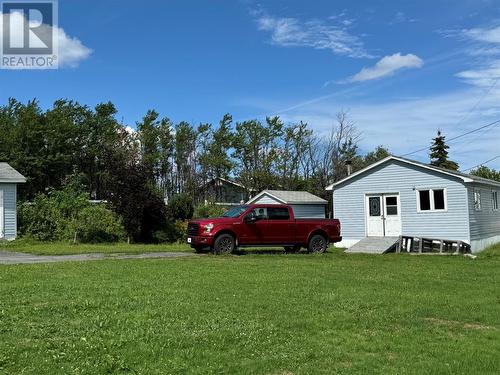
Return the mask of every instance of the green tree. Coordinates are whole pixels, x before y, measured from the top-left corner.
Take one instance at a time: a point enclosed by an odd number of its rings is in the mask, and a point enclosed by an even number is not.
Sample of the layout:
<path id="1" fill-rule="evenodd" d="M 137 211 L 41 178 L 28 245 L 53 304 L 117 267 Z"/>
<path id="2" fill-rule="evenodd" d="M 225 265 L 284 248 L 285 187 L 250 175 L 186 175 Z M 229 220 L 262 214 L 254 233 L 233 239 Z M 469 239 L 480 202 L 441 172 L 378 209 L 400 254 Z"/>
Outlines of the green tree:
<path id="1" fill-rule="evenodd" d="M 448 153 L 449 146 L 446 144 L 445 139 L 446 138 L 439 129 L 436 138 L 434 138 L 430 148 L 430 155 L 431 165 L 442 168 L 453 170 L 458 170 L 459 166 L 455 161 L 449 160 Z"/>
<path id="2" fill-rule="evenodd" d="M 157 112 L 153 110 L 149 110 L 142 120 L 143 121 L 136 124 L 140 142 L 142 162 L 149 176 L 149 181 L 154 184 L 159 174 L 160 155 L 159 142 L 159 133 L 158 129 L 159 125 L 158 116 L 159 116 Z"/>
<path id="3" fill-rule="evenodd" d="M 176 189 L 174 193 L 182 193 L 184 192 L 194 197 L 194 192 L 197 188 L 195 175 L 196 169 L 196 148 L 197 134 L 196 132 L 189 123 L 183 121 L 176 125 L 175 138 L 175 154 L 176 176 Z"/>
<path id="4" fill-rule="evenodd" d="M 276 162 L 279 157 L 278 142 L 283 133 L 283 124 L 279 117 L 268 117 L 264 125 L 257 120 L 253 120 L 237 123 L 233 146 L 234 150 L 232 154 L 236 161 L 237 170 L 240 179 L 244 186 L 254 191 L 259 191 L 268 188 L 277 187 L 278 184 L 275 172 L 276 168 Z"/>
<path id="5" fill-rule="evenodd" d="M 362 159 L 362 164 L 361 168 L 365 168 L 366 167 L 390 156 L 391 155 L 388 149 L 381 145 L 380 145 L 375 148 L 375 150 L 368 152 Z"/>
<path id="6" fill-rule="evenodd" d="M 480 166 L 480 167 L 470 172 L 472 173 L 470 174 L 480 177 L 500 182 L 500 171 L 490 168 L 486 166 Z"/>

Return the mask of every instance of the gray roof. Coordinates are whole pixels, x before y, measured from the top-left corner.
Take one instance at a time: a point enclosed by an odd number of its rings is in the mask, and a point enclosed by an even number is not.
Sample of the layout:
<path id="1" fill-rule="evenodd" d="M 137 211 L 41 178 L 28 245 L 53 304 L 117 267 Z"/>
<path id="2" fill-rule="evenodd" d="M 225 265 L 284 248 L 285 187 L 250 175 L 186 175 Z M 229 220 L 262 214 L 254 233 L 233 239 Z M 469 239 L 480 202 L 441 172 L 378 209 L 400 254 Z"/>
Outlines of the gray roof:
<path id="1" fill-rule="evenodd" d="M 272 190 L 265 190 L 260 193 L 251 199 L 248 203 L 250 203 L 256 200 L 265 194 L 269 195 L 274 198 L 280 201 L 284 204 L 327 204 L 327 201 L 306 191 L 294 191 Z"/>
<path id="2" fill-rule="evenodd" d="M 389 156 L 385 158 L 361 170 L 360 170 L 341 180 L 332 184 L 325 189 L 328 190 L 332 190 L 336 186 L 342 184 L 356 176 L 363 174 L 379 165 L 387 162 L 393 160 L 422 167 L 431 170 L 448 175 L 456 177 L 467 183 L 475 182 L 500 187 L 500 182 L 476 176 L 464 173 L 458 171 L 450 170 L 442 168 L 405 158 L 393 156 Z"/>
<path id="3" fill-rule="evenodd" d="M 26 178 L 13 168 L 7 163 L 3 162 L 0 162 L 0 183 L 24 183 L 26 182 Z"/>

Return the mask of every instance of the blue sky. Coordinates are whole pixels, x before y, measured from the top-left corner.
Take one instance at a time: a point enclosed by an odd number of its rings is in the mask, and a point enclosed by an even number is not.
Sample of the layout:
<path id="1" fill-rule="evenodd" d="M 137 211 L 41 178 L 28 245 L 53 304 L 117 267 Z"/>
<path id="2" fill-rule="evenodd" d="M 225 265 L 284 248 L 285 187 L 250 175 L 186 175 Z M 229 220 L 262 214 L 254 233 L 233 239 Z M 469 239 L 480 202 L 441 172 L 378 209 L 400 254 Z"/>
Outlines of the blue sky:
<path id="1" fill-rule="evenodd" d="M 25 101 L 36 97 L 45 108 L 59 98 L 70 98 L 91 106 L 103 101 L 112 101 L 118 107 L 120 119 L 132 126 L 151 108 L 175 121 L 216 122 L 228 111 L 237 121 L 277 114 L 287 121 L 305 121 L 320 133 L 329 133 L 338 110 L 346 109 L 362 133 L 361 150 L 368 150 L 379 144 L 387 146 L 393 153 L 402 154 L 426 146 L 439 127 L 449 138 L 500 118 L 500 12 L 500 2 L 482 0 L 430 1 L 189 1 L 81 1 L 59 0 L 61 68 L 53 71 L 16 71 L 0 70 L 0 102 L 5 103 L 10 96 Z M 451 156 L 465 169 L 500 154 L 500 125 L 451 142 Z M 426 162 L 428 155 L 424 151 L 410 156 Z M 500 168 L 500 158 L 489 166 Z"/>

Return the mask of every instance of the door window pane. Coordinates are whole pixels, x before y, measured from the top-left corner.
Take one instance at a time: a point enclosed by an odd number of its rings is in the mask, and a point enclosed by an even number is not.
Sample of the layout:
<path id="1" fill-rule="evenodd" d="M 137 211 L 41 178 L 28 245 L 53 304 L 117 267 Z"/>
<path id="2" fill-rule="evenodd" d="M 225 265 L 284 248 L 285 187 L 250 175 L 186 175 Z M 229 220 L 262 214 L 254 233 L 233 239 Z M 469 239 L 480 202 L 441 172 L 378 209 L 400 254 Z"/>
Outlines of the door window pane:
<path id="1" fill-rule="evenodd" d="M 269 220 L 288 220 L 290 219 L 289 212 L 287 208 L 278 208 L 273 207 L 272 209 L 270 206 L 267 210 Z"/>
<path id="2" fill-rule="evenodd" d="M 428 190 L 421 190 L 419 191 L 420 209 L 422 211 L 428 211 L 431 209 L 430 202 L 430 191 Z"/>
<path id="3" fill-rule="evenodd" d="M 369 200 L 369 215 L 372 216 L 381 216 L 380 197 L 370 197 Z"/>
<path id="4" fill-rule="evenodd" d="M 398 206 L 397 197 L 387 197 L 385 198 L 386 208 L 386 214 L 389 216 L 393 216 L 398 215 Z"/>
<path id="5" fill-rule="evenodd" d="M 433 190 L 434 200 L 434 209 L 437 210 L 444 210 L 445 208 L 445 202 L 444 191 L 443 189 L 439 189 L 437 190 Z"/>
<path id="6" fill-rule="evenodd" d="M 386 197 L 386 205 L 391 206 L 397 206 L 397 197 Z"/>

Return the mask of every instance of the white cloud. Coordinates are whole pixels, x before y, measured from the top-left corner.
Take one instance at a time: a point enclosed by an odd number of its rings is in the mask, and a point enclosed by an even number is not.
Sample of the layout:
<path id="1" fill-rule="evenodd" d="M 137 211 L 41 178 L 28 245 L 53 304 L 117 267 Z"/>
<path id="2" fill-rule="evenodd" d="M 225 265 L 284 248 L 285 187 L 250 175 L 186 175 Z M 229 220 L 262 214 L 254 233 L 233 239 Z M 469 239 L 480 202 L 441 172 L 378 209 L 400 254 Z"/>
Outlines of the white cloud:
<path id="1" fill-rule="evenodd" d="M 88 58 L 91 54 L 92 50 L 84 45 L 79 39 L 69 36 L 61 27 L 54 27 L 53 30 L 57 36 L 58 52 L 59 50 L 58 63 L 59 67 L 69 67 L 74 68 L 78 66 L 81 61 Z M 9 15 L 15 19 L 10 23 L 19 26 L 23 24 L 23 19 L 15 20 L 16 17 L 21 18 L 25 16 L 18 12 L 14 12 Z M 22 38 L 23 34 L 21 27 L 11 29 L 11 38 Z M 2 30 L 3 22 L 10 22 L 4 13 L 0 19 L 0 30 Z M 50 33 L 52 32 L 51 27 L 43 24 L 41 32 Z M 0 37 L 0 39 L 0 45 L 2 42 Z"/>
<path id="2" fill-rule="evenodd" d="M 478 88 L 468 88 L 459 91 L 427 97 L 362 104 L 356 98 L 344 99 L 342 95 L 315 102 L 311 101 L 307 104 L 279 114 L 284 121 L 306 121 L 320 134 L 326 134 L 330 131 L 337 112 L 342 108 L 348 109 L 350 116 L 362 134 L 360 145 L 362 150 L 369 151 L 380 145 L 386 145 L 394 154 L 401 155 L 430 145 L 431 139 L 439 128 L 449 138 L 479 127 L 500 118 L 500 110 L 497 104 L 500 100 L 500 88 L 492 91 L 490 95 L 478 104 L 478 99 L 483 91 Z M 500 139 L 500 126 L 496 126 L 460 139 L 450 142 L 450 157 L 458 162 L 463 169 L 476 165 L 498 154 L 498 139 Z M 408 157 L 425 162 L 428 162 L 428 152 L 425 150 Z M 500 159 L 488 165 L 495 168 L 500 168 Z M 469 110 L 475 107 L 474 112 Z"/>
<path id="3" fill-rule="evenodd" d="M 391 75 L 398 70 L 405 68 L 420 68 L 423 64 L 423 60 L 413 54 L 401 55 L 400 52 L 392 55 L 386 56 L 377 62 L 374 66 L 367 68 L 363 68 L 360 72 L 342 82 L 359 82 L 377 79 L 386 76 Z"/>
<path id="4" fill-rule="evenodd" d="M 473 41 L 473 47 L 467 50 L 466 53 L 475 58 L 470 60 L 473 65 L 470 69 L 459 72 L 455 76 L 461 79 L 465 82 L 471 85 L 485 88 L 495 86 L 500 78 L 500 26 L 490 28 L 481 28 L 465 29 L 458 32 L 456 31 L 448 35 L 460 36 L 458 37 L 468 39 Z"/>
<path id="5" fill-rule="evenodd" d="M 367 57 L 372 57 L 365 49 L 363 43 L 360 38 L 348 32 L 347 27 L 351 25 L 352 20 L 342 20 L 336 24 L 331 24 L 316 19 L 303 21 L 296 18 L 282 18 L 270 16 L 259 12 L 253 12 L 257 16 L 257 22 L 259 30 L 270 32 L 272 43 L 277 45 L 289 47 L 309 47 L 322 50 L 329 50 L 338 55 L 343 55 L 356 58 Z"/>
<path id="6" fill-rule="evenodd" d="M 393 19 L 390 23 L 391 25 L 399 23 L 414 23 L 418 21 L 418 19 L 412 18 L 407 16 L 404 12 L 398 11 L 395 15 Z"/>
<path id="7" fill-rule="evenodd" d="M 58 37 L 59 51 L 59 66 L 62 67 L 68 66 L 73 68 L 78 66 L 81 61 L 88 58 L 91 55 L 92 51 L 91 49 L 87 47 L 77 38 L 68 36 L 62 28 L 56 28 L 57 33 Z"/>
<path id="8" fill-rule="evenodd" d="M 477 41 L 489 43 L 500 43 L 500 26 L 488 29 L 486 28 L 478 28 L 468 29 L 462 30 L 462 34 L 466 37 Z"/>
<path id="9" fill-rule="evenodd" d="M 463 79 L 467 83 L 475 86 L 484 87 L 491 87 L 496 84 L 500 77 L 500 61 L 496 60 L 485 63 L 480 67 L 474 69 L 468 70 L 457 73 L 456 77 Z"/>

